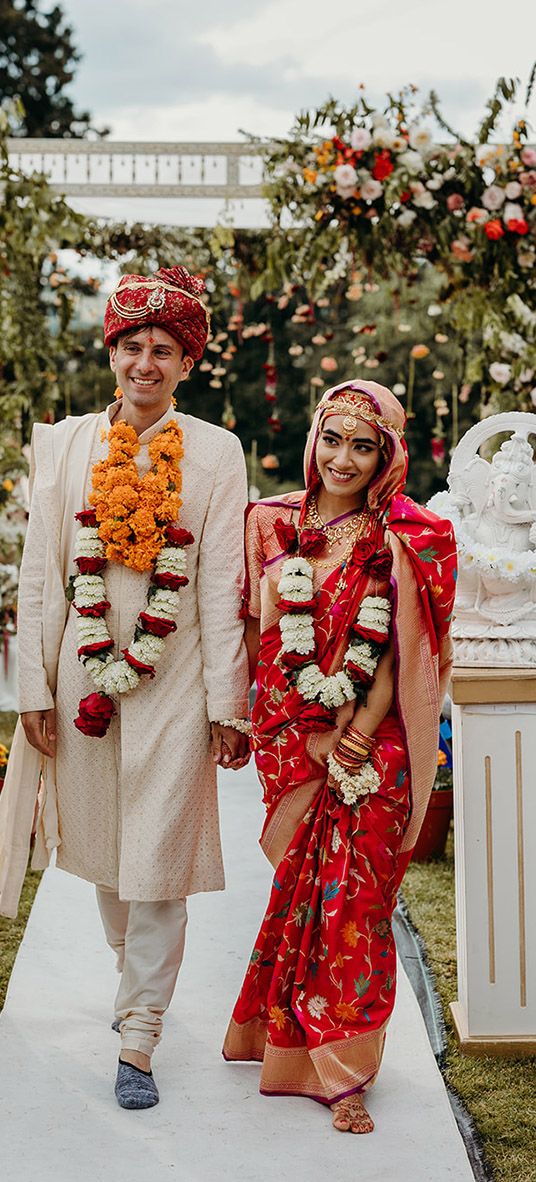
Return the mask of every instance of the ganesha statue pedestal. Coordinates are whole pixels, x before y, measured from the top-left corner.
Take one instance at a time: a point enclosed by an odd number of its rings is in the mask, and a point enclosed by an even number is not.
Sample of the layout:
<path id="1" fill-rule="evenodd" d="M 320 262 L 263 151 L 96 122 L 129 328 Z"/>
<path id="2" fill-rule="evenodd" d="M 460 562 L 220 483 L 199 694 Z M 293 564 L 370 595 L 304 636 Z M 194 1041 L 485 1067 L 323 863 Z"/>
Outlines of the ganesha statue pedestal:
<path id="1" fill-rule="evenodd" d="M 454 766 L 456 909 L 458 968 L 458 1000 L 450 1006 L 461 1049 L 470 1054 L 524 1056 L 536 1052 L 536 670 L 479 669 L 455 666 L 451 680 Z"/>

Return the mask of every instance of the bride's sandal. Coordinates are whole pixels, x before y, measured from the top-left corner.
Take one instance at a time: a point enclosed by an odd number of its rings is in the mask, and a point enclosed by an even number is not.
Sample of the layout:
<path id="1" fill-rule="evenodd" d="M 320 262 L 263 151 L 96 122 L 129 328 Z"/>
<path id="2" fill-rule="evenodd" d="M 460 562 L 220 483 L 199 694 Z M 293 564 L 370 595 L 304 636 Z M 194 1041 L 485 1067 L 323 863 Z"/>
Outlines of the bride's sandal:
<path id="1" fill-rule="evenodd" d="M 372 1132 L 374 1128 L 374 1123 L 359 1096 L 354 1094 L 338 1102 L 332 1106 L 333 1120 L 333 1126 L 337 1131 L 364 1134 Z"/>

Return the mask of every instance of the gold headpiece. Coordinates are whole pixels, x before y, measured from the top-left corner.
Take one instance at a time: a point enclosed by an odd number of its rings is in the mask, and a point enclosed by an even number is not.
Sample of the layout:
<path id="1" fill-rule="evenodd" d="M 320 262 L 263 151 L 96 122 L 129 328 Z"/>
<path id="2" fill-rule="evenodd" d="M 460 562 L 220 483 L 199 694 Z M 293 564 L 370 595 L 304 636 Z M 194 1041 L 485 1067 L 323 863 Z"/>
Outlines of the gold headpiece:
<path id="1" fill-rule="evenodd" d="M 344 395 L 336 399 L 321 400 L 318 409 L 322 411 L 330 409 L 331 413 L 345 416 L 343 423 L 344 429 L 350 431 L 355 430 L 358 418 L 368 422 L 375 427 L 394 432 L 400 438 L 403 434 L 403 429 L 384 417 L 378 414 L 371 405 L 368 399 L 358 394 L 353 397 L 350 391 L 350 396 Z"/>

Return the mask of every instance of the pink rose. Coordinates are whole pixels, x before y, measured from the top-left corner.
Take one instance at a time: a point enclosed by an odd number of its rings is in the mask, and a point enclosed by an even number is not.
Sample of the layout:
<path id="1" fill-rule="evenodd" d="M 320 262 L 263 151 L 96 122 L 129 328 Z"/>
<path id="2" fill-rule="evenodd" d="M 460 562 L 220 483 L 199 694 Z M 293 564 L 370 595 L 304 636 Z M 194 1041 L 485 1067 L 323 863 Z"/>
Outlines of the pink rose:
<path id="1" fill-rule="evenodd" d="M 521 159 L 523 163 L 530 168 L 536 166 L 536 149 L 530 146 L 525 146 L 521 152 Z"/>
<path id="2" fill-rule="evenodd" d="M 530 170 L 530 171 L 519 173 L 519 180 L 523 188 L 536 188 L 536 170 Z"/>
<path id="3" fill-rule="evenodd" d="M 505 190 L 501 187 L 497 185 L 492 185 L 485 189 L 482 195 L 482 205 L 488 210 L 494 212 L 501 208 L 505 200 Z"/>
<path id="4" fill-rule="evenodd" d="M 452 212 L 460 210 L 463 208 L 465 203 L 462 195 L 458 193 L 453 193 L 447 197 L 446 203 L 449 211 Z"/>
<path id="5" fill-rule="evenodd" d="M 506 197 L 509 201 L 512 200 L 516 200 L 520 196 L 522 192 L 522 188 L 519 182 L 517 181 L 512 181 L 507 184 L 505 190 Z"/>

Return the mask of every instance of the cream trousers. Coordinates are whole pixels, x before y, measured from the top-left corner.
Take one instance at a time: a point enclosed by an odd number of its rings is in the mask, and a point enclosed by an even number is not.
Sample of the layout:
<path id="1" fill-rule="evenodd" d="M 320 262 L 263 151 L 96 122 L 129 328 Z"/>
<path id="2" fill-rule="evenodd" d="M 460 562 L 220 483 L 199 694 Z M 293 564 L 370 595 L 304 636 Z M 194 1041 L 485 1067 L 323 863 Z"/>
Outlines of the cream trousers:
<path id="1" fill-rule="evenodd" d="M 121 1021 L 121 1048 L 142 1052 L 150 1056 L 161 1038 L 162 1016 L 170 1004 L 184 952 L 187 912 L 185 899 L 149 902 L 137 901 L 127 902 L 120 900 L 116 892 L 97 886 L 97 899 L 107 941 L 117 956 L 117 966 L 121 979 L 115 1002 L 115 1017 Z"/>

